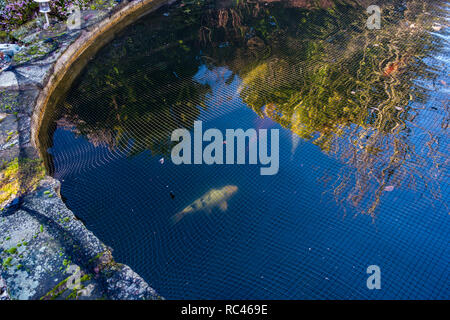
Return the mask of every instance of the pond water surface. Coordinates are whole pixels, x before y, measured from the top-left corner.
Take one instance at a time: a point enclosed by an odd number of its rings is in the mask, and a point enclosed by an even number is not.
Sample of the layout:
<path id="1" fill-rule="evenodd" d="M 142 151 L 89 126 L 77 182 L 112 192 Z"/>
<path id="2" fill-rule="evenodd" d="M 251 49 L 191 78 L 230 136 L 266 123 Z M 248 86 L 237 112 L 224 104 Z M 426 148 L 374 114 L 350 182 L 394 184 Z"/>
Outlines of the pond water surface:
<path id="1" fill-rule="evenodd" d="M 150 14 L 123 31 L 90 62 L 55 111 L 49 132 L 42 132 L 40 138 L 48 153 L 47 164 L 51 174 L 62 182 L 62 195 L 68 207 L 106 244 L 113 248 L 115 260 L 128 264 L 166 299 L 334 299 L 449 298 L 449 218 L 448 158 L 449 88 L 448 11 L 443 2 L 403 1 L 384 1 L 381 30 L 366 29 L 366 8 L 351 1 L 322 2 L 324 7 L 304 8 L 305 1 L 215 1 L 181 1 Z M 192 129 L 195 120 L 202 120 L 205 129 L 280 129 L 279 174 L 261 177 L 259 165 L 178 165 L 172 164 L 170 135 L 175 128 Z M 174 223 L 172 217 L 211 190 L 236 185 L 226 204 L 193 213 Z M 381 290 L 368 290 L 366 268 L 372 264 L 381 267 Z"/>

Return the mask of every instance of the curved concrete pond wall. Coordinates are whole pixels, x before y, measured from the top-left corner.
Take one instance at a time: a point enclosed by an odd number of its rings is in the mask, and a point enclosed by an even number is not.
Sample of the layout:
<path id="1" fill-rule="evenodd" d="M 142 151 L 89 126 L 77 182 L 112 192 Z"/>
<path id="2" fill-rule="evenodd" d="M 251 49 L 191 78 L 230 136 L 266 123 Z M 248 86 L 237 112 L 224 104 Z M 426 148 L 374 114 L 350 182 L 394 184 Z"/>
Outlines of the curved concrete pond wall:
<path id="1" fill-rule="evenodd" d="M 39 141 L 39 132 L 46 129 L 46 117 L 92 56 L 118 32 L 144 15 L 174 1 L 160 0 L 137 0 L 123 3 L 99 13 L 95 21 L 83 29 L 68 31 L 69 36 L 56 51 L 41 60 L 31 60 L 0 73 L 0 154 L 5 161 L 2 169 L 16 172 L 19 192 L 0 212 L 0 294 L 0 299 L 94 299 L 98 298 L 115 299 L 162 299 L 159 295 L 138 275 L 127 266 L 114 262 L 111 250 L 84 226 L 65 205 L 59 197 L 59 181 L 45 175 L 41 160 L 43 155 Z M 32 172 L 32 179 L 23 177 L 23 172 Z"/>
<path id="2" fill-rule="evenodd" d="M 53 107 L 59 97 L 66 92 L 80 72 L 86 65 L 91 57 L 97 53 L 99 49 L 112 40 L 117 32 L 119 32 L 127 26 L 137 20 L 141 17 L 157 9 L 163 5 L 172 3 L 175 0 L 137 0 L 127 4 L 109 17 L 104 19 L 89 31 L 82 31 L 80 36 L 75 42 L 71 44 L 55 63 L 52 74 L 48 80 L 46 85 L 41 91 L 37 100 L 31 123 L 33 145 L 39 149 L 39 141 L 38 136 L 40 128 L 46 113 L 49 107 Z"/>

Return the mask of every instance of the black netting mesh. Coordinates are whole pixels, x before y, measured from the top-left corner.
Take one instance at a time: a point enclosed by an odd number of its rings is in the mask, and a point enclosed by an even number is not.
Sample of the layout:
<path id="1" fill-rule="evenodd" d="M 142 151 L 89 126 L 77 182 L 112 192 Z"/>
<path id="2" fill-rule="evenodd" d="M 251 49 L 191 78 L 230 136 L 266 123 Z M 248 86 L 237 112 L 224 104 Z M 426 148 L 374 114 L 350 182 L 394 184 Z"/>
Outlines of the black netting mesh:
<path id="1" fill-rule="evenodd" d="M 114 249 L 115 260 L 128 264 L 165 298 L 270 299 L 449 298 L 448 275 L 449 249 L 448 170 L 448 6 L 442 1 L 384 1 L 381 30 L 366 29 L 366 6 L 357 1 L 324 1 L 315 6 L 313 1 L 222 1 L 218 3 L 181 1 L 146 16 L 122 32 L 92 60 L 55 111 L 49 131 L 41 134 L 41 141 L 48 149 L 48 170 L 62 182 L 62 194 L 69 208 L 103 241 Z M 170 158 L 172 130 L 183 127 L 193 130 L 194 120 L 202 120 L 204 129 L 280 129 L 279 172 L 274 176 L 260 176 L 260 165 L 174 165 Z M 191 213 L 174 225 L 172 217 L 208 191 L 234 185 L 239 188 L 227 201 L 226 211 L 215 206 Z M 382 273 L 382 290 L 368 290 L 366 285 L 368 265 L 379 265 Z"/>

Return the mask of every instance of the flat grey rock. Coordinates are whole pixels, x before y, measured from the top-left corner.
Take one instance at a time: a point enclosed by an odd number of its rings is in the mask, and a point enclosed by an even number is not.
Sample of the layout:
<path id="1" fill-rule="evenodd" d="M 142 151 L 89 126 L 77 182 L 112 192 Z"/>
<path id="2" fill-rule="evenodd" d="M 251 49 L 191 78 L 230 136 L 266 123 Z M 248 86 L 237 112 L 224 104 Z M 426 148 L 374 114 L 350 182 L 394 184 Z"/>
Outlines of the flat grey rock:
<path id="1" fill-rule="evenodd" d="M 0 73 L 0 90 L 18 90 L 19 88 L 19 84 L 16 76 L 13 72 L 9 71 L 4 71 Z"/>

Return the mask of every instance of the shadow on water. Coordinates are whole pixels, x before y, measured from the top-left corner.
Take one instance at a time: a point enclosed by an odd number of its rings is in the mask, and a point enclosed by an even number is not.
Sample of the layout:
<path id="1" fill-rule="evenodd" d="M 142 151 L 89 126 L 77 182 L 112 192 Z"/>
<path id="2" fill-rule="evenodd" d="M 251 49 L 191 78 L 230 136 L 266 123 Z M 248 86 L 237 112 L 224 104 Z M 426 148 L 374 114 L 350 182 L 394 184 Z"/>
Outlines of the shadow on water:
<path id="1" fill-rule="evenodd" d="M 347 226 L 330 220 L 346 213 L 365 214 L 375 221 L 382 213 L 393 218 L 392 210 L 413 213 L 420 216 L 432 205 L 435 214 L 448 221 L 448 92 L 448 15 L 443 2 L 403 1 L 383 1 L 381 30 L 368 30 L 365 26 L 367 15 L 361 1 L 293 1 L 279 1 L 182 1 L 151 14 L 128 28 L 100 52 L 86 68 L 55 111 L 52 125 L 56 131 L 41 132 L 40 141 L 49 151 L 51 172 L 62 181 L 62 191 L 69 207 L 86 220 L 90 228 L 118 252 L 119 257 L 142 273 L 165 297 L 256 298 L 367 297 L 367 293 L 357 291 L 353 294 L 318 281 L 318 274 L 325 273 L 310 256 L 304 256 L 303 267 L 291 267 L 299 261 L 284 258 L 279 268 L 286 278 L 253 280 L 261 272 L 272 273 L 276 267 L 269 263 L 261 270 L 261 255 L 293 255 L 311 240 L 306 222 L 317 218 L 317 211 L 339 212 L 338 216 L 325 215 L 326 223 L 314 225 L 318 234 L 326 225 L 341 230 L 328 239 L 333 243 L 344 241 Z M 192 129 L 195 119 L 220 128 L 247 128 L 257 126 L 282 128 L 280 174 L 271 184 L 248 169 L 211 167 L 181 168 L 166 163 L 165 170 L 161 165 L 170 155 L 172 130 L 182 127 Z M 170 226 L 165 220 L 208 190 L 231 183 L 239 185 L 239 191 L 232 201 L 244 203 L 227 211 L 246 213 L 248 221 L 221 218 L 216 226 L 210 216 L 186 221 L 186 227 Z M 348 260 L 358 254 L 361 247 L 348 245 L 336 250 Z M 355 240 L 378 237 L 355 222 Z M 293 289 L 289 283 L 298 272 L 304 272 L 307 285 Z M 276 220 L 253 229 L 257 212 Z M 291 221 L 303 225 L 304 239 L 288 227 Z M 246 249 L 260 252 L 251 262 L 245 260 Z M 235 239 L 251 225 L 250 238 Z M 232 259 L 215 271 L 211 268 L 222 259 Z M 378 251 L 374 243 L 367 255 L 375 257 Z M 201 247 L 200 243 L 219 241 L 218 236 L 223 243 Z M 153 242 L 146 249 L 132 241 Z M 171 202 L 167 197 L 169 185 L 176 200 Z M 318 205 L 323 197 L 337 204 Z M 294 219 L 291 214 L 298 210 L 306 217 Z M 265 249 L 259 247 L 267 241 L 277 248 Z M 230 276 L 226 284 L 218 285 L 224 279 L 214 273 Z M 404 297 L 400 292 L 377 297 Z M 185 256 L 196 250 L 206 255 Z M 383 229 L 388 239 L 396 233 Z M 236 235 L 224 230 L 232 225 Z M 257 192 L 268 192 L 262 201 Z M 106 192 L 108 201 L 97 199 Z M 192 265 L 181 267 L 185 258 Z M 446 221 L 440 231 L 449 230 Z M 122 215 L 131 210 L 131 217 Z M 282 231 L 288 235 L 273 235 Z M 243 224 L 239 228 L 232 221 Z"/>

